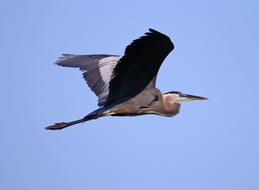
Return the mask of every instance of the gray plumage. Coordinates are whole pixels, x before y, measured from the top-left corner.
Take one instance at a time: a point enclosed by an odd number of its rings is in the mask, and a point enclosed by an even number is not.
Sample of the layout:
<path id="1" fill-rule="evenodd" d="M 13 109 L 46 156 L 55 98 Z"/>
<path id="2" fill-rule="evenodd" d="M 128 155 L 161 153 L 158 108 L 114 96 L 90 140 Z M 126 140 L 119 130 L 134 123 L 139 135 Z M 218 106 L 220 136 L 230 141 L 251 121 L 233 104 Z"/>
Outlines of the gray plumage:
<path id="1" fill-rule="evenodd" d="M 56 63 L 57 65 L 67 67 L 74 67 L 78 68 L 83 72 L 83 76 L 91 90 L 95 93 L 98 98 L 98 106 L 103 106 L 109 93 L 109 83 L 111 79 L 113 70 L 116 65 L 121 57 L 122 56 L 114 55 L 107 55 L 103 54 L 97 55 L 81 55 L 63 54 L 63 58 L 62 56 Z"/>
<path id="2" fill-rule="evenodd" d="M 46 129 L 53 130 L 61 129 L 83 122 L 105 116 L 134 116 L 148 114 L 154 114 L 164 116 L 171 117 L 179 113 L 180 107 L 180 101 L 201 100 L 206 100 L 207 98 L 185 94 L 178 91 L 173 91 L 162 94 L 158 88 L 156 88 L 156 79 L 159 68 L 166 57 L 174 48 L 174 46 L 169 37 L 159 32 L 149 28 L 149 31 L 143 36 L 138 39 L 134 40 L 131 44 L 126 47 L 125 52 L 123 56 L 102 54 L 90 55 L 80 55 L 64 54 L 60 59 L 55 62 L 59 66 L 79 68 L 83 73 L 83 76 L 88 85 L 98 98 L 98 105 L 100 108 L 90 113 L 81 119 L 69 122 L 63 122 L 48 126 Z"/>

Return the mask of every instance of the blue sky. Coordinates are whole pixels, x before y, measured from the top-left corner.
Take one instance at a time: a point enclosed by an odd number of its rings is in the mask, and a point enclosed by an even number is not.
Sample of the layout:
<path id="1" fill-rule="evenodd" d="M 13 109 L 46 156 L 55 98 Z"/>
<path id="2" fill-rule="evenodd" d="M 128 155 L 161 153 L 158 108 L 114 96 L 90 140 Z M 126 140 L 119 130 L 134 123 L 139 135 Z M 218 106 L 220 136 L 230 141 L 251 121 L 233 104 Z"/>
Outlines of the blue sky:
<path id="1" fill-rule="evenodd" d="M 99 190 L 103 189 L 118 190 L 139 189 L 216 190 L 242 189 L 259 190 L 259 153 L 258 98 L 259 94 L 258 83 L 258 55 L 259 49 L 258 2 L 253 0 L 243 1 L 220 0 L 216 1 L 143 1 L 54 1 L 50 0 L 42 1 L 13 1 L 1 0 L 0 7 L 1 92 L 0 97 L 1 102 L 0 165 L 0 189 L 8 190 L 21 189 L 31 190 L 38 189 L 84 189 Z M 80 70 L 57 67 L 52 63 L 63 53 L 87 54 L 98 53 L 123 54 L 125 46 L 146 32 L 151 27 L 170 36 L 175 45 L 175 50 L 169 55 L 160 69 L 157 85 L 162 91 L 177 90 L 187 93 L 209 97 L 209 101 L 191 102 L 182 104 L 181 113 L 172 119 L 157 116 L 125 117 L 106 117 L 60 131 L 45 131 L 44 127 L 55 122 L 78 119 L 97 108 L 97 99 L 82 79 Z"/>

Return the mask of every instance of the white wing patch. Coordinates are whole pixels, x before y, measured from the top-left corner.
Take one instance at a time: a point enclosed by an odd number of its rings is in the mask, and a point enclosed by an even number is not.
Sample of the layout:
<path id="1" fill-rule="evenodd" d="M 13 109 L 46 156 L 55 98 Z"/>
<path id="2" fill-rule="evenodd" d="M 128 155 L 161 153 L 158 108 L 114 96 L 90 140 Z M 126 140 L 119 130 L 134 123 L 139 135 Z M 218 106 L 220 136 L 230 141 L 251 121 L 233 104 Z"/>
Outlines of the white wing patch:
<path id="1" fill-rule="evenodd" d="M 98 105 L 101 106 L 104 104 L 109 93 L 109 83 L 111 79 L 113 70 L 117 63 L 121 57 L 122 56 L 112 55 L 76 55 L 64 54 L 64 57 L 62 57 L 55 63 L 58 65 L 68 67 L 76 67 L 80 69 L 83 73 L 84 78 L 91 89 L 98 97 Z"/>
<path id="2" fill-rule="evenodd" d="M 98 65 L 99 70 L 103 81 L 108 81 L 110 82 L 112 75 L 112 73 L 116 64 L 120 58 L 121 57 L 117 58 L 119 57 L 114 57 L 110 56 L 112 57 L 107 57 L 99 60 Z M 108 86 L 106 87 L 109 87 L 109 83 L 107 83 Z"/>

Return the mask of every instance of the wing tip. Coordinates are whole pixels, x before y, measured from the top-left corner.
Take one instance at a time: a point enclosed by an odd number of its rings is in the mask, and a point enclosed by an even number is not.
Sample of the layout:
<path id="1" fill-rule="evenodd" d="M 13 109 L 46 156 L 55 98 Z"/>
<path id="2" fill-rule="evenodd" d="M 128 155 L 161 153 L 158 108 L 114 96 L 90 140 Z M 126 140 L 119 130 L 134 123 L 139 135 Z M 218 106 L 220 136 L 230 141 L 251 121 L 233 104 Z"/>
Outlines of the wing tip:
<path id="1" fill-rule="evenodd" d="M 155 36 L 164 38 L 164 39 L 168 41 L 171 47 L 170 49 L 173 50 L 175 46 L 173 42 L 171 41 L 170 37 L 165 34 L 162 33 L 152 28 L 147 29 L 150 30 L 144 34 L 147 36 L 152 36 L 156 37 Z"/>
<path id="2" fill-rule="evenodd" d="M 152 28 L 149 28 L 148 30 L 153 33 L 161 33 L 156 30 Z"/>
<path id="3" fill-rule="evenodd" d="M 62 54 L 63 55 L 59 57 L 54 63 L 55 65 L 62 66 L 66 66 L 62 64 L 64 64 L 64 60 L 65 62 L 66 60 L 71 58 L 75 56 L 74 54 L 64 54 L 66 53 Z"/>
<path id="4" fill-rule="evenodd" d="M 147 29 L 150 31 L 145 33 L 147 35 L 153 35 L 151 34 L 155 35 L 158 35 L 163 36 L 170 39 L 170 37 L 163 33 L 159 32 L 159 31 L 152 28 Z"/>
<path id="5" fill-rule="evenodd" d="M 147 33 L 146 31 L 146 35 L 155 34 L 166 36 L 166 35 L 152 28 L 149 28 Z"/>

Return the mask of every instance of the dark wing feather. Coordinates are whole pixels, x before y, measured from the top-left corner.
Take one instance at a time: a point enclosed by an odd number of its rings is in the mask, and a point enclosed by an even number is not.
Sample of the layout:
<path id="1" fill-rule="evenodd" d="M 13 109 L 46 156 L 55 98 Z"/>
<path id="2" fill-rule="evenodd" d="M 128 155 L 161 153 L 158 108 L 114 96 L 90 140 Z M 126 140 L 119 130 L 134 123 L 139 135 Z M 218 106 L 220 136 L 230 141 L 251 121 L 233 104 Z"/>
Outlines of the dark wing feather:
<path id="1" fill-rule="evenodd" d="M 133 41 L 130 45 L 126 47 L 124 55 L 119 61 L 115 67 L 109 86 L 109 94 L 104 105 L 106 106 L 110 105 L 114 103 L 119 103 L 128 100 L 132 98 L 141 92 L 150 82 L 156 76 L 161 65 L 164 60 L 169 53 L 173 50 L 174 46 L 169 37 L 159 32 L 152 29 L 149 29 L 150 32 L 145 33 L 145 35 Z"/>

